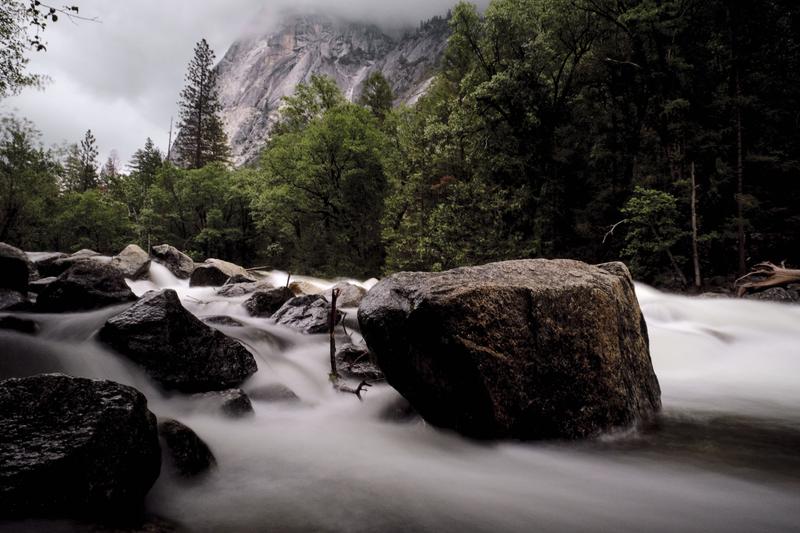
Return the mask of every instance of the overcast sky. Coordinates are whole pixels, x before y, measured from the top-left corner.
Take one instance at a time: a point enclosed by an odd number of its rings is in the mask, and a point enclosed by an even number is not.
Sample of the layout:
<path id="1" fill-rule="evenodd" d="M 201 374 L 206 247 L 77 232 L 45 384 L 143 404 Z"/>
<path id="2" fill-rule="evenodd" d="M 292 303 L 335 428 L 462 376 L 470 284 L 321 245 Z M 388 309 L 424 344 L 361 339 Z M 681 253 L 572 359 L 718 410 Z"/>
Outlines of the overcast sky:
<path id="1" fill-rule="evenodd" d="M 282 10 L 320 10 L 353 19 L 362 19 L 388 26 L 413 25 L 436 14 L 443 14 L 457 0 L 276 0 L 73 0 L 82 16 L 99 18 L 100 22 L 72 22 L 64 18 L 49 27 L 43 36 L 48 46 L 47 52 L 31 53 L 30 71 L 47 75 L 53 80 L 42 91 L 27 89 L 20 95 L 0 101 L 0 113 L 13 113 L 31 120 L 43 134 L 43 141 L 47 146 L 78 141 L 87 129 L 91 129 L 97 139 L 103 161 L 114 148 L 124 164 L 149 135 L 163 150 L 167 145 L 170 117 L 177 115 L 177 102 L 187 64 L 197 41 L 206 37 L 220 60 L 234 40 L 248 31 L 268 31 Z"/>

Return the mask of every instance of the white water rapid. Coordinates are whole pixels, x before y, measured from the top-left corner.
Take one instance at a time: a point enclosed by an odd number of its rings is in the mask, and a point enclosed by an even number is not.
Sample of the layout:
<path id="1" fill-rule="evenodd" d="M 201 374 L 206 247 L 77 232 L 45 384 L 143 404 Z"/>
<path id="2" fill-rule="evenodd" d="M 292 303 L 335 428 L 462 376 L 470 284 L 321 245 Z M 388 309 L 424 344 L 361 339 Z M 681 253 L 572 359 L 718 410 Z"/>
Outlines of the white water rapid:
<path id="1" fill-rule="evenodd" d="M 303 400 L 293 405 L 254 401 L 255 416 L 232 421 L 202 410 L 184 398 L 163 392 L 136 367 L 98 344 L 92 337 L 103 322 L 121 308 L 76 314 L 32 316 L 43 328 L 37 337 L 0 330 L 0 378 L 55 371 L 128 383 L 145 393 L 155 414 L 180 419 L 206 441 L 217 458 L 218 468 L 198 482 L 177 480 L 165 469 L 146 499 L 147 510 L 198 532 L 310 531 L 551 532 L 563 531 L 732 532 L 800 531 L 800 306 L 722 299 L 700 299 L 664 294 L 643 285 L 636 290 L 648 324 L 653 362 L 663 393 L 664 413 L 655 427 L 580 443 L 476 443 L 418 420 L 389 421 L 381 415 L 400 398 L 388 385 L 374 386 L 360 403 L 354 395 L 335 393 L 328 382 L 329 359 L 326 335 L 306 336 L 248 315 L 241 304 L 247 297 L 221 298 L 210 288 L 190 288 L 157 263 L 151 266 L 151 281 L 129 282 L 136 294 L 163 287 L 176 288 L 185 306 L 198 316 L 228 315 L 244 323 L 246 327 L 219 327 L 224 333 L 241 339 L 257 358 L 259 370 L 242 388 L 246 391 L 267 383 L 283 383 Z M 304 278 L 327 289 L 333 282 Z M 276 285 L 284 283 L 287 274 L 275 272 Z"/>

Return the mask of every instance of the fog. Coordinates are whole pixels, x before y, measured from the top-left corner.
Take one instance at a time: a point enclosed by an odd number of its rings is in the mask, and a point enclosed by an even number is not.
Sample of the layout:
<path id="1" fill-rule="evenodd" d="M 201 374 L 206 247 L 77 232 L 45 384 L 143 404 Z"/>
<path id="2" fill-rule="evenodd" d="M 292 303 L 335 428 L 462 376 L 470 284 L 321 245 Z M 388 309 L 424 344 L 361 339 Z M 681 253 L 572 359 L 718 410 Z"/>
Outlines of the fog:
<path id="1" fill-rule="evenodd" d="M 31 53 L 30 71 L 48 76 L 51 80 L 43 90 L 27 89 L 21 94 L 0 102 L 0 114 L 14 113 L 32 120 L 42 132 L 44 145 L 77 142 L 88 128 L 96 135 L 103 160 L 112 149 L 118 152 L 123 162 L 150 137 L 163 149 L 167 146 L 170 118 L 177 115 L 177 102 L 186 68 L 196 42 L 206 37 L 220 60 L 234 40 L 245 35 L 270 31 L 287 11 L 332 14 L 342 18 L 375 23 L 389 30 L 412 26 L 437 14 L 444 14 L 455 2 L 451 0 L 406 0 L 402 2 L 374 0 L 225 0 L 199 2 L 195 0 L 139 0 L 135 1 L 75 0 L 83 17 L 97 18 L 98 22 L 62 20 L 49 26 L 43 35 L 48 47 L 47 52 Z"/>

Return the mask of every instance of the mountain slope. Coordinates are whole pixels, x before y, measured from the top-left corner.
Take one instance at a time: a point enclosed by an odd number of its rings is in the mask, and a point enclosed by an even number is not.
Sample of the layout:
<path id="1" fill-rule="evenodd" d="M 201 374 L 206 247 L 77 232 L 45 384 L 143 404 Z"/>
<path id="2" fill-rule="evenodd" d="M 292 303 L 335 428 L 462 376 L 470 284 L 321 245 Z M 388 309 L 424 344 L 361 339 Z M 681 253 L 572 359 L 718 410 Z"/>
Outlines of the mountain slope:
<path id="1" fill-rule="evenodd" d="M 218 65 L 220 94 L 226 128 L 236 164 L 244 164 L 254 159 L 268 137 L 270 128 L 276 120 L 282 97 L 293 93 L 297 83 L 308 82 L 313 74 L 323 74 L 334 79 L 347 97 L 352 100 L 359 98 L 364 80 L 374 71 L 381 71 L 390 83 L 396 96 L 396 103 L 413 103 L 427 88 L 446 45 L 448 27 L 446 19 L 435 18 L 397 39 L 373 25 L 344 21 L 321 15 L 295 16 L 286 17 L 275 31 L 260 36 L 244 38 L 234 43 Z"/>

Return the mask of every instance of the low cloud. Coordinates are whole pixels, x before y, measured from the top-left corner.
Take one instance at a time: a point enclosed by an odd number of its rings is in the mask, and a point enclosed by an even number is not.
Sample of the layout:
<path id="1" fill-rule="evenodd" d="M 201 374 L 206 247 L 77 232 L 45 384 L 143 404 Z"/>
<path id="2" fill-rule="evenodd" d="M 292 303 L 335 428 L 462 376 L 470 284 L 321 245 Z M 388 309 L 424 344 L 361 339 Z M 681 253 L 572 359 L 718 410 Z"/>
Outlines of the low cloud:
<path id="1" fill-rule="evenodd" d="M 46 144 L 76 142 L 88 128 L 95 132 L 103 157 L 115 148 L 125 162 L 149 135 L 161 148 L 166 148 L 170 117 L 176 116 L 178 94 L 183 85 L 185 69 L 197 41 L 206 37 L 220 59 L 236 39 L 249 32 L 270 31 L 285 11 L 326 13 L 346 19 L 374 23 L 390 29 L 408 27 L 438 14 L 443 14 L 455 3 L 450 0 L 406 0 L 402 2 L 370 0 L 220 0 L 213 2 L 190 0 L 143 0 L 119 2 L 104 0 L 76 0 L 83 16 L 99 18 L 100 22 L 72 22 L 64 18 L 49 27 L 44 36 L 48 45 L 48 52 L 31 54 L 30 71 L 48 75 L 54 81 L 42 92 L 30 88 L 19 96 L 0 101 L 0 112 L 13 112 L 33 120 L 41 131 Z"/>

